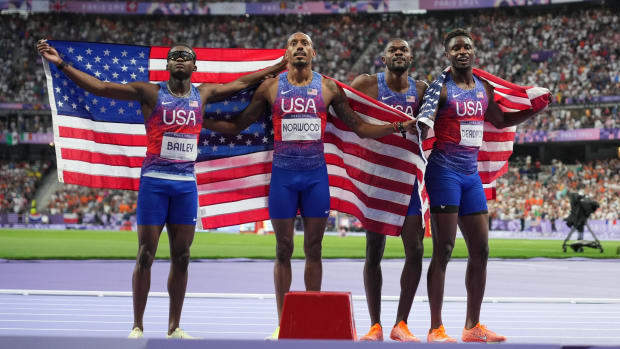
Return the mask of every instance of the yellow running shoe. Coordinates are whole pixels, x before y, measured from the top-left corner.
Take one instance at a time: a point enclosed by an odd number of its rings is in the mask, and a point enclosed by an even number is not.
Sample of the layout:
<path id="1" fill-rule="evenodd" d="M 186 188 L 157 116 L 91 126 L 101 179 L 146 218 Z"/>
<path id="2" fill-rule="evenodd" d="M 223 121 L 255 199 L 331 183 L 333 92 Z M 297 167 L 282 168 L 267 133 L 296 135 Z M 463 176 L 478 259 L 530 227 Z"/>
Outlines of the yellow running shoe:
<path id="1" fill-rule="evenodd" d="M 181 329 L 180 328 L 176 328 L 172 333 L 166 336 L 167 339 L 199 339 L 201 338 L 191 336 Z"/>
<path id="2" fill-rule="evenodd" d="M 361 341 L 383 341 L 383 332 L 382 327 L 379 323 L 375 323 L 370 329 L 368 333 L 359 339 Z"/>
<path id="3" fill-rule="evenodd" d="M 274 341 L 279 339 L 279 336 L 280 326 L 277 326 L 273 333 L 269 336 L 264 339 L 267 340 L 274 340 Z"/>
<path id="4" fill-rule="evenodd" d="M 139 339 L 144 337 L 143 335 L 143 331 L 138 327 L 134 327 L 136 328 L 133 328 L 128 337 L 128 338 L 133 339 Z"/>
<path id="5" fill-rule="evenodd" d="M 470 329 L 463 329 L 462 336 L 462 342 L 472 342 L 493 343 L 497 343 L 504 342 L 508 339 L 504 336 L 499 335 L 492 331 L 487 329 L 485 326 L 478 323 L 476 326 Z"/>
<path id="6" fill-rule="evenodd" d="M 391 332 L 390 337 L 392 340 L 404 342 L 421 342 L 419 338 L 415 337 L 410 331 L 407 326 L 405 322 L 401 320 L 396 326 L 394 326 Z"/>
<path id="7" fill-rule="evenodd" d="M 440 327 L 436 329 L 433 329 L 429 330 L 429 332 L 427 336 L 427 342 L 432 343 L 457 343 L 456 339 L 455 339 L 451 337 L 446 334 L 445 329 L 443 325 L 440 325 Z"/>

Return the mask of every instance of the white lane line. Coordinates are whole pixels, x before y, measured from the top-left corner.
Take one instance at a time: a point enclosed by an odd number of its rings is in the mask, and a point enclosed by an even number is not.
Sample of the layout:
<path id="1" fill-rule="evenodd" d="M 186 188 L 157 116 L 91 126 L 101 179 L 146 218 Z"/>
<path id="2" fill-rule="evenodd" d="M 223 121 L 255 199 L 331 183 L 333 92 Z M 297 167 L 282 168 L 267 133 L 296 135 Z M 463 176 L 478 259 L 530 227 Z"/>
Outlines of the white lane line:
<path id="1" fill-rule="evenodd" d="M 65 328 L 61 329 L 49 328 L 28 328 L 6 327 L 0 327 L 0 330 L 19 331 L 25 331 L 29 332 L 40 331 L 55 331 L 60 332 L 69 331 L 82 333 L 87 332 L 115 332 L 122 333 L 124 339 L 127 331 L 127 330 L 96 329 L 84 329 L 80 328 L 74 329 L 69 329 Z M 190 331 L 193 333 L 218 334 L 263 334 L 266 332 L 242 331 L 223 331 L 219 332 L 211 331 Z M 144 331 L 144 333 L 156 333 L 160 334 L 162 331 Z"/>
<path id="2" fill-rule="evenodd" d="M 557 297 L 553 298 L 549 297 L 485 297 L 483 302 L 488 303 L 546 303 L 597 304 L 611 304 L 616 303 L 620 304 L 620 298 L 573 298 Z M 12 289 L 0 289 L 0 294 L 43 295 L 78 296 L 117 297 L 131 297 L 133 293 L 122 291 L 86 291 L 64 290 L 34 290 Z M 187 293 L 186 298 L 238 299 L 274 299 L 275 295 L 271 294 L 222 293 Z M 444 302 L 466 302 L 466 297 L 444 297 Z M 150 292 L 148 297 L 168 297 L 167 292 Z M 399 301 L 399 296 L 381 296 L 382 301 Z M 428 297 L 421 296 L 414 299 L 414 302 L 428 302 Z M 365 300 L 365 296 L 361 295 L 353 295 L 352 300 Z"/>
<path id="3" fill-rule="evenodd" d="M 36 320 L 32 319 L 14 320 L 6 320 L 0 319 L 0 323 L 5 322 L 22 322 L 45 323 L 83 323 L 106 324 L 115 324 L 130 325 L 133 323 L 130 321 L 100 321 L 78 320 Z M 237 322 L 232 323 L 214 322 L 193 322 L 183 321 L 183 326 L 194 325 L 222 326 L 236 326 L 240 324 Z M 269 323 L 243 323 L 240 325 L 247 326 L 265 326 Z M 150 325 L 158 325 L 162 322 L 148 322 L 148 321 L 143 324 Z"/>

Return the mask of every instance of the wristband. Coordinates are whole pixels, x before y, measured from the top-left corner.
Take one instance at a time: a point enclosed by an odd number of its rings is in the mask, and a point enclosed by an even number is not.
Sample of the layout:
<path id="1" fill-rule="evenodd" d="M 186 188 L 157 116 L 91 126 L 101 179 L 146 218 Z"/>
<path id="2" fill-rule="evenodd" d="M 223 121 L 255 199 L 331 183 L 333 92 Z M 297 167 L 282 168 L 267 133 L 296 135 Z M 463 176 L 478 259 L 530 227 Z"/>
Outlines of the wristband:
<path id="1" fill-rule="evenodd" d="M 67 63 L 63 60 L 60 64 L 57 65 L 57 68 L 61 71 L 69 64 Z"/>
<path id="2" fill-rule="evenodd" d="M 398 131 L 402 134 L 403 138 L 407 139 L 406 138 L 406 130 L 403 125 L 403 122 L 397 122 Z"/>

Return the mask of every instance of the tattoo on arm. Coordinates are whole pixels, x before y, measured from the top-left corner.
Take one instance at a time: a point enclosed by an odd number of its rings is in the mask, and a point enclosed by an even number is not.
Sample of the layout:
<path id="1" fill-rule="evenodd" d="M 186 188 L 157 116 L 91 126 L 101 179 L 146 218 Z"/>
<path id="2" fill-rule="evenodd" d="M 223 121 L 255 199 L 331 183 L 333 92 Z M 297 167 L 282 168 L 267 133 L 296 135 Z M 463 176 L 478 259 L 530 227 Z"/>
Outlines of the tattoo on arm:
<path id="1" fill-rule="evenodd" d="M 327 86 L 332 93 L 334 93 L 334 97 L 331 104 L 335 111 L 338 117 L 350 128 L 355 131 L 359 126 L 361 122 L 360 118 L 352 109 L 348 103 L 348 100 L 343 90 L 338 86 L 334 83 L 330 81 Z"/>

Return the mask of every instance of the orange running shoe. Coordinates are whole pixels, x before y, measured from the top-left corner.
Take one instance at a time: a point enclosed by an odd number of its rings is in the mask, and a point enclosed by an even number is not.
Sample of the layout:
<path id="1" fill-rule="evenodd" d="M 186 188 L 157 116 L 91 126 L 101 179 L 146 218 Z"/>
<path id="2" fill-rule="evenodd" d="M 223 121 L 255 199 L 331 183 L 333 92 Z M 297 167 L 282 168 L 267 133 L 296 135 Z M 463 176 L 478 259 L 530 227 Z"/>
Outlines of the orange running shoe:
<path id="1" fill-rule="evenodd" d="M 445 329 L 443 325 L 442 325 L 438 328 L 429 330 L 429 332 L 427 336 L 427 342 L 432 343 L 457 343 L 456 339 L 455 339 L 451 337 L 446 334 Z"/>
<path id="2" fill-rule="evenodd" d="M 361 336 L 360 341 L 383 341 L 383 332 L 382 327 L 379 323 L 375 323 L 370 329 L 368 333 L 362 337 Z"/>
<path id="3" fill-rule="evenodd" d="M 401 320 L 397 325 L 393 327 L 392 332 L 391 330 L 390 338 L 395 341 L 406 342 L 420 342 L 420 339 L 416 337 L 412 334 L 408 328 L 406 323 Z"/>
<path id="4" fill-rule="evenodd" d="M 463 329 L 462 336 L 462 342 L 472 342 L 495 343 L 504 342 L 507 338 L 504 336 L 499 335 L 492 331 L 488 330 L 485 326 L 478 323 L 476 326 L 470 329 Z"/>

